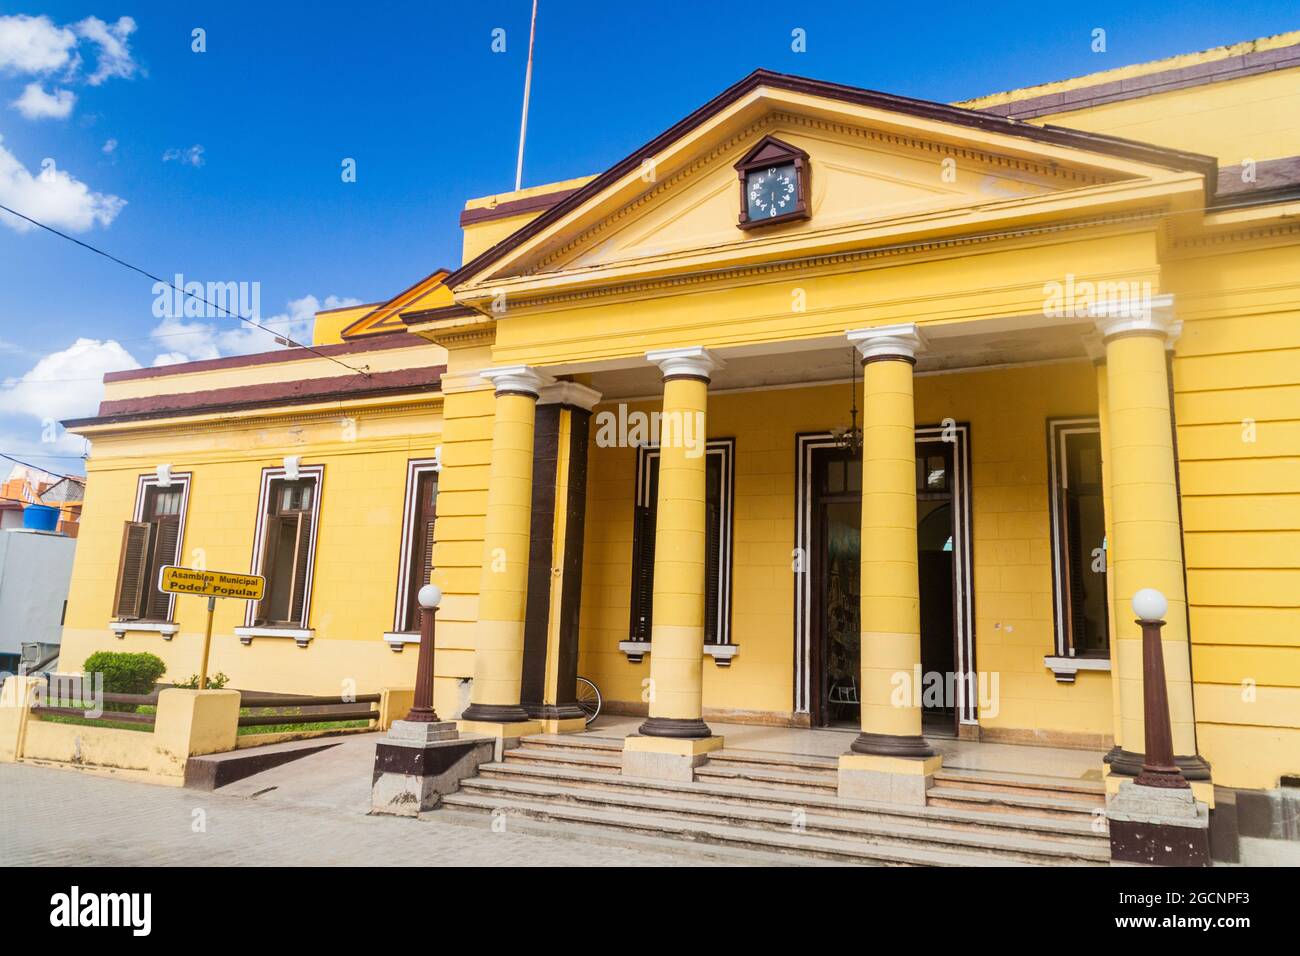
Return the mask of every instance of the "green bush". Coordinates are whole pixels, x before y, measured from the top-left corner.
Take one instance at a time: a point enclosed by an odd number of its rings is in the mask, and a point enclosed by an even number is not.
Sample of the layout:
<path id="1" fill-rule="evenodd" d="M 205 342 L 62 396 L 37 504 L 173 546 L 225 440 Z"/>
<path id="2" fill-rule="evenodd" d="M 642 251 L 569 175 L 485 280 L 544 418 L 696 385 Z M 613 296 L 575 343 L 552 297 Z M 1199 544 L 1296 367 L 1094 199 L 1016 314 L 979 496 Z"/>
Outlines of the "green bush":
<path id="1" fill-rule="evenodd" d="M 229 676 L 221 672 L 208 675 L 207 684 L 207 689 L 217 690 L 222 689 L 229 683 Z M 177 681 L 174 686 L 181 689 L 198 689 L 199 685 L 199 675 L 195 674 L 183 681 Z"/>
<path id="2" fill-rule="evenodd" d="M 150 694 L 166 670 L 165 661 L 151 653 L 104 652 L 92 653 L 83 663 L 83 671 L 92 674 L 103 674 L 103 688 L 106 693 L 127 694 Z M 136 704 L 107 704 L 104 709 L 131 712 L 136 711 Z"/>

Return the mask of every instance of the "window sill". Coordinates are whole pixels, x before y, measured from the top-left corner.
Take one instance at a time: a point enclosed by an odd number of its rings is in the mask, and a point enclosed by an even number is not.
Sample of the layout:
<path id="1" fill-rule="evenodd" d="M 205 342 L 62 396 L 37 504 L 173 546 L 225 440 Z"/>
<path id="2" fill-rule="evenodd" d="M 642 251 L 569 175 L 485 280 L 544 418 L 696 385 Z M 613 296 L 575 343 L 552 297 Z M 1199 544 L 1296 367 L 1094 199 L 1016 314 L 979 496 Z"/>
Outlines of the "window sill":
<path id="1" fill-rule="evenodd" d="M 390 649 L 396 653 L 400 653 L 406 645 L 419 645 L 422 636 L 417 632 L 386 632 L 383 636 L 384 640 L 389 644 Z"/>
<path id="2" fill-rule="evenodd" d="M 1077 672 L 1082 670 L 1110 672 L 1111 668 L 1110 658 L 1094 657 L 1070 657 L 1049 655 L 1044 657 L 1044 665 L 1053 672 L 1058 683 L 1075 683 Z"/>
<path id="3" fill-rule="evenodd" d="M 233 631 L 243 645 L 249 645 L 254 637 L 285 638 L 292 638 L 299 647 L 305 648 L 314 639 L 314 629 L 310 629 L 283 627 L 259 626 L 255 627 L 237 627 Z"/>
<path id="4" fill-rule="evenodd" d="M 618 649 L 627 655 L 627 659 L 629 663 L 639 663 L 651 652 L 652 646 L 650 641 L 620 641 L 618 645 Z"/>
<path id="5" fill-rule="evenodd" d="M 179 625 L 171 622 L 115 621 L 111 621 L 108 626 L 118 638 L 123 638 L 127 632 L 139 632 L 156 633 L 162 636 L 164 640 L 170 641 L 179 630 Z"/>
<path id="6" fill-rule="evenodd" d="M 739 648 L 736 644 L 706 644 L 703 649 L 706 655 L 711 656 L 718 667 L 729 667 L 733 658 L 737 655 Z"/>

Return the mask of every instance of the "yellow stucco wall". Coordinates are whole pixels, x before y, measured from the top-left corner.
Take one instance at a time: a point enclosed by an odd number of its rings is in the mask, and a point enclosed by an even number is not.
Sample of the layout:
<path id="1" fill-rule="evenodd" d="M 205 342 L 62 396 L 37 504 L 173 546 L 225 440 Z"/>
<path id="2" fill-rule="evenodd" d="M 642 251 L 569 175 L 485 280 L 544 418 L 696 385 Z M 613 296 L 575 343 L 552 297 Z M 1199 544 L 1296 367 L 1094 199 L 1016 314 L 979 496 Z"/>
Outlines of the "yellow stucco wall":
<path id="1" fill-rule="evenodd" d="M 1300 769 L 1300 374 L 1300 247 L 1265 243 L 1253 250 L 1228 251 L 1219 245 L 1190 244 L 1178 250 L 1169 272 L 1184 323 L 1174 369 L 1198 743 L 1202 754 L 1212 763 L 1216 782 L 1241 787 L 1274 787 L 1280 773 Z"/>
<path id="2" fill-rule="evenodd" d="M 212 426 L 165 426 L 147 433 L 97 436 L 89 468 L 87 500 L 74 567 L 63 641 L 62 669 L 75 670 L 92 650 L 147 650 L 165 659 L 170 679 L 184 679 L 197 672 L 206 612 L 204 598 L 178 595 L 174 619 L 182 628 L 171 642 L 154 633 L 131 631 L 119 640 L 109 631 L 123 523 L 132 517 L 139 475 L 152 473 L 159 462 L 171 463 L 174 473 L 192 472 L 181 563 L 242 572 L 250 570 L 262 468 L 280 466 L 285 455 L 302 455 L 302 464 L 325 466 L 309 625 L 316 632 L 308 648 L 299 648 L 291 639 L 255 637 L 251 645 L 241 645 L 232 630 L 244 624 L 245 602 L 224 600 L 217 603 L 210 670 L 228 673 L 232 687 L 294 693 L 339 694 L 351 687 L 361 694 L 412 683 L 415 663 L 414 652 L 393 653 L 382 638 L 393 624 L 408 459 L 432 457 L 441 439 L 442 421 L 436 397 L 414 407 L 305 413 Z M 454 701 L 455 687 L 446 688 L 446 704 Z"/>
<path id="3" fill-rule="evenodd" d="M 1000 712 L 980 721 L 988 729 L 1027 732 L 1013 736 L 1098 745 L 1112 732 L 1110 682 L 1107 673 L 1080 673 L 1075 685 L 1058 684 L 1042 659 L 1053 650 L 1045 420 L 1049 417 L 1096 414 L 1095 372 L 1087 361 L 917 377 L 916 390 L 917 424 L 935 424 L 947 417 L 971 424 L 976 655 L 978 669 L 1000 673 Z M 705 663 L 704 706 L 709 709 L 789 716 L 793 710 L 794 654 L 795 434 L 827 429 L 847 418 L 849 385 L 842 385 L 710 395 L 708 411 L 710 436 L 736 438 L 734 585 L 732 635 L 741 648 L 728 669 Z M 627 639 L 630 599 L 635 449 L 597 447 L 592 439 L 581 626 L 580 672 L 596 681 L 611 701 L 639 701 L 650 661 L 631 665 L 616 644 Z M 658 406 L 650 401 L 629 406 L 649 412 Z"/>

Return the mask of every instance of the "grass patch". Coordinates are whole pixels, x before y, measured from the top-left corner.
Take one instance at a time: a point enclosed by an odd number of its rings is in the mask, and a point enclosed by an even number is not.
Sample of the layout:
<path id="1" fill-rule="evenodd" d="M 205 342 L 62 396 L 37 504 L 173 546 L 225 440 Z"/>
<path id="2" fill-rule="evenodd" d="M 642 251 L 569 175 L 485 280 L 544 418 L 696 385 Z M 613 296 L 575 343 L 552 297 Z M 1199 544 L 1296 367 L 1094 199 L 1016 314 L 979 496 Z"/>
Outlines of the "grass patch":
<path id="1" fill-rule="evenodd" d="M 337 721 L 247 726 L 238 727 L 238 735 L 291 733 L 296 732 L 356 728 L 369 726 L 370 721 L 360 720 L 353 721 Z"/>

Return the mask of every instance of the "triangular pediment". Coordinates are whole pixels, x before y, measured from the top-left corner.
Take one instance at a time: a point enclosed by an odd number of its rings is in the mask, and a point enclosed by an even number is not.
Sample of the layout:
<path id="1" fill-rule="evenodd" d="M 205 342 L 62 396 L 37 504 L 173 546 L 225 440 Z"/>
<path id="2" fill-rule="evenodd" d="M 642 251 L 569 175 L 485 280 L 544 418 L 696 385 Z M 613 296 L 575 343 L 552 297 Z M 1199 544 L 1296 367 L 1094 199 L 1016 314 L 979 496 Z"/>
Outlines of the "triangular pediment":
<path id="1" fill-rule="evenodd" d="M 1185 183 L 1213 167 L 1210 159 L 1092 134 L 1031 126 L 965 110 L 774 74 L 754 74 L 451 276 L 447 283 L 459 291 L 512 279 L 557 282 L 571 275 L 589 283 L 595 276 L 694 268 L 839 250 L 872 243 L 875 237 L 897 237 L 964 222 L 982 226 L 984 217 L 1013 214 L 1022 207 L 1041 218 L 1045 202 L 1058 197 L 1088 197 L 1115 184 L 1177 178 Z M 744 220 L 746 171 L 757 164 L 789 162 L 792 156 L 802 157 L 807 214 L 771 224 Z"/>

